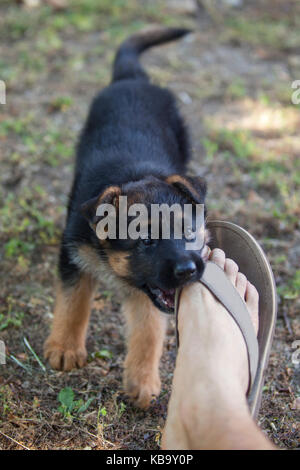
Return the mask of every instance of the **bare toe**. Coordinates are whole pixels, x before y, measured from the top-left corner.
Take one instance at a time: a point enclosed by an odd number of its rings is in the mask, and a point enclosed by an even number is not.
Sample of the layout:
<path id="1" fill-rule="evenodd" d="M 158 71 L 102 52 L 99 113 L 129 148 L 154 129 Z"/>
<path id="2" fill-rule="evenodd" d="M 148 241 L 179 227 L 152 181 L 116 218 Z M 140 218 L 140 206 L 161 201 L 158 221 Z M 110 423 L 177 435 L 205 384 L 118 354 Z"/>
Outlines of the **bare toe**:
<path id="1" fill-rule="evenodd" d="M 209 259 L 216 264 L 221 268 L 224 269 L 225 263 L 225 259 L 226 259 L 224 251 L 218 248 L 215 248 L 210 254 L 210 255 Z"/>
<path id="2" fill-rule="evenodd" d="M 256 333 L 258 332 L 259 316 L 258 318 L 259 304 L 259 295 L 257 290 L 254 285 L 253 285 L 248 281 L 247 280 L 246 292 L 245 301 L 255 329 Z"/>
<path id="3" fill-rule="evenodd" d="M 239 272 L 239 268 L 235 261 L 229 258 L 227 258 L 223 250 L 216 248 L 209 253 L 209 259 L 223 269 L 226 274 L 232 283 L 236 288 L 243 300 L 245 300 L 255 331 L 258 332 L 259 318 L 258 314 L 259 304 L 259 295 L 255 287 L 249 282 L 244 274 Z"/>
<path id="4" fill-rule="evenodd" d="M 240 295 L 244 300 L 245 297 L 246 290 L 247 284 L 247 280 L 246 276 L 242 273 L 238 272 L 236 277 L 236 281 L 235 286 Z"/>
<path id="5" fill-rule="evenodd" d="M 236 285 L 236 280 L 238 272 L 238 265 L 231 259 L 226 257 L 224 270 L 226 274 L 227 275 L 234 286 Z"/>

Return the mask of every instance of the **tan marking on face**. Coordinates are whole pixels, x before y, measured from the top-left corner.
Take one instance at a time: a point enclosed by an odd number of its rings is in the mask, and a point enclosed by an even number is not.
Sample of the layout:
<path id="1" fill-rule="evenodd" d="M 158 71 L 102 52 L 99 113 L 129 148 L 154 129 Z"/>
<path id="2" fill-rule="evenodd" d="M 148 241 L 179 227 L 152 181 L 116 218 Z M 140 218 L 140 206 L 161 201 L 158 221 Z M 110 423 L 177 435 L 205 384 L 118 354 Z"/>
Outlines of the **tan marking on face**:
<path id="1" fill-rule="evenodd" d="M 116 208 L 118 205 L 118 196 L 120 196 L 121 192 L 121 188 L 117 186 L 111 186 L 107 188 L 103 192 L 98 199 L 97 204 L 99 205 L 105 203 L 110 203 L 114 205 Z"/>
<path id="2" fill-rule="evenodd" d="M 114 273 L 121 277 L 126 277 L 128 276 L 130 272 L 129 263 L 129 254 L 128 252 L 118 251 L 119 252 L 115 252 L 107 253 L 108 261 L 110 266 Z"/>
<path id="3" fill-rule="evenodd" d="M 189 181 L 182 176 L 180 175 L 170 175 L 166 180 L 167 183 L 171 185 L 181 184 L 182 185 L 187 188 L 188 191 L 197 199 L 199 196 L 198 192 L 195 189 Z"/>

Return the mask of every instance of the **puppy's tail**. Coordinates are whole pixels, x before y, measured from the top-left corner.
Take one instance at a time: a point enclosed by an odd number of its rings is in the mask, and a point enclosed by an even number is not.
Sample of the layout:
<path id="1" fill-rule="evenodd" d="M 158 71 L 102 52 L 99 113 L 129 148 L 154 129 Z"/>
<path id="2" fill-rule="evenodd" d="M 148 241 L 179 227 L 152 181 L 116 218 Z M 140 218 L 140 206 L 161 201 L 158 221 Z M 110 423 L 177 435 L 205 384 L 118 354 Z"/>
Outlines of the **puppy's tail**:
<path id="1" fill-rule="evenodd" d="M 119 48 L 116 55 L 113 67 L 113 74 L 112 81 L 116 81 L 124 79 L 146 79 L 148 78 L 146 73 L 139 62 L 139 54 L 151 47 L 177 39 L 191 32 L 192 31 L 184 28 L 160 28 L 158 29 L 153 29 L 133 35 L 123 42 Z"/>

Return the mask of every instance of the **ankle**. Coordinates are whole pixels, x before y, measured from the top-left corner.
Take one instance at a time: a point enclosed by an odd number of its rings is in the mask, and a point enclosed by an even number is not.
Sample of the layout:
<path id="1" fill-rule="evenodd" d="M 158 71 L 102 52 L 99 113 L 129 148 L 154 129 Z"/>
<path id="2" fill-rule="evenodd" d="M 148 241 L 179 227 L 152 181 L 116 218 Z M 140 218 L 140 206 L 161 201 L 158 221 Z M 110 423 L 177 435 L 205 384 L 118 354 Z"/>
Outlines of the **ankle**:
<path id="1" fill-rule="evenodd" d="M 188 442 L 188 449 L 229 449 L 244 449 L 267 448 L 267 440 L 261 435 L 251 417 L 246 403 L 235 404 L 223 400 L 223 396 L 219 395 L 219 400 L 204 409 L 200 409 L 196 404 L 183 404 L 179 410 L 181 422 Z"/>

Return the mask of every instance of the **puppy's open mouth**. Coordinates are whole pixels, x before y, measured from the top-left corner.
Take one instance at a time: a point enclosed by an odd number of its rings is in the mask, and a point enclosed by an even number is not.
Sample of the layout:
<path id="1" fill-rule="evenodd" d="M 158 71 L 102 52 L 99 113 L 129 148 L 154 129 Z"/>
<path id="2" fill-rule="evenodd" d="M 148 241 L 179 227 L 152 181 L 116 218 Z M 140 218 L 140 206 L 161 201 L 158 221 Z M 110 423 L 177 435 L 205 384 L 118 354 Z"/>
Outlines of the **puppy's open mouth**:
<path id="1" fill-rule="evenodd" d="M 150 297 L 153 301 L 156 306 L 161 310 L 166 313 L 174 313 L 175 299 L 175 289 L 164 290 L 157 287 L 153 287 L 147 284 L 146 288 L 148 292 Z"/>

